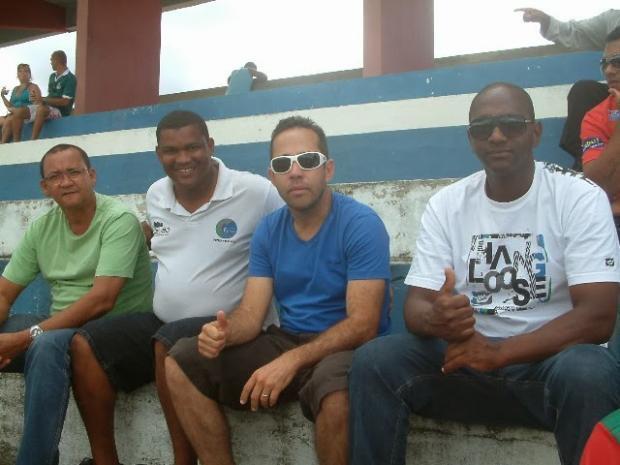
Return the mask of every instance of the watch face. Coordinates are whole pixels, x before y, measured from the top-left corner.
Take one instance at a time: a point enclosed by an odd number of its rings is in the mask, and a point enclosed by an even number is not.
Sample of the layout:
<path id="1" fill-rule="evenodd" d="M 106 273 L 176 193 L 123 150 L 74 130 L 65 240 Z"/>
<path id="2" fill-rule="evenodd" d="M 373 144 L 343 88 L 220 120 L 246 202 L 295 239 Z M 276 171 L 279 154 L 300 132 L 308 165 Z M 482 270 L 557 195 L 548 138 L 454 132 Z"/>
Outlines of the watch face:
<path id="1" fill-rule="evenodd" d="M 30 335 L 32 339 L 36 338 L 38 336 L 43 332 L 42 328 L 39 327 L 41 326 L 36 325 L 30 328 Z"/>

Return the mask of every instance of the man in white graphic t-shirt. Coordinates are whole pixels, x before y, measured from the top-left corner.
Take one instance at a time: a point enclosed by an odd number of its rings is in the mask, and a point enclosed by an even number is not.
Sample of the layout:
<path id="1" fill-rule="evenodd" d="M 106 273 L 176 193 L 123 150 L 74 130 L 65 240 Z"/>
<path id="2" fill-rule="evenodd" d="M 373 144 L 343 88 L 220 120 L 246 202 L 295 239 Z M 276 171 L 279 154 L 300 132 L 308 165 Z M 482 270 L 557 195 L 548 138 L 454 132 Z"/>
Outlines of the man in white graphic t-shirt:
<path id="1" fill-rule="evenodd" d="M 606 347 L 598 344 L 608 341 L 614 326 L 620 276 L 618 244 L 608 199 L 599 187 L 572 171 L 534 161 L 533 151 L 540 139 L 543 127 L 536 121 L 531 98 L 521 87 L 506 83 L 495 83 L 484 88 L 474 99 L 470 108 L 468 132 L 470 145 L 485 169 L 447 187 L 431 198 L 424 213 L 411 269 L 405 281 L 410 287 L 404 310 L 408 333 L 376 339 L 356 351 L 350 377 L 351 464 L 404 464 L 410 413 L 467 421 L 534 424 L 554 431 L 562 464 L 578 465 L 583 446 L 596 422 L 620 405 L 620 382 L 616 362 Z"/>

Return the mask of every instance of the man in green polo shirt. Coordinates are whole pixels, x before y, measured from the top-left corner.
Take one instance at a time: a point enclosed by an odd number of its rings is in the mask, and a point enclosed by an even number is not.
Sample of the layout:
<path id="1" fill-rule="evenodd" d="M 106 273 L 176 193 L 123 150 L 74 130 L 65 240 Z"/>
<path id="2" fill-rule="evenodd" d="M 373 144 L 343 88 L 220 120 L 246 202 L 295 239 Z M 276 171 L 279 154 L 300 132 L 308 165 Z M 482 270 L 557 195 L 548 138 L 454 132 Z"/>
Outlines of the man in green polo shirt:
<path id="1" fill-rule="evenodd" d="M 86 322 L 105 315 L 151 311 L 152 301 L 152 283 L 149 257 L 141 227 L 136 217 L 116 199 L 94 193 L 96 174 L 82 148 L 67 144 L 60 144 L 49 150 L 43 157 L 40 164 L 41 178 L 40 184 L 44 194 L 58 204 L 31 224 L 15 250 L 0 280 L 0 370 L 24 373 L 26 386 L 24 428 L 16 465 L 50 465 L 58 461 L 58 446 L 67 405 L 70 383 L 70 362 L 68 350 L 73 333 Z M 51 315 L 47 318 L 35 315 L 9 315 L 10 307 L 24 288 L 39 274 L 49 283 L 52 297 Z"/>
<path id="2" fill-rule="evenodd" d="M 32 140 L 38 139 L 44 122 L 49 119 L 57 119 L 71 114 L 76 93 L 77 81 L 75 75 L 67 68 L 67 58 L 65 52 L 61 50 L 53 51 L 50 59 L 52 68 L 54 72 L 50 75 L 48 83 L 48 97 L 42 97 L 39 92 L 31 92 L 30 97 L 32 104 L 15 109 L 14 116 L 11 120 L 13 139 L 16 142 L 21 140 L 21 133 L 24 122 L 33 122 Z"/>

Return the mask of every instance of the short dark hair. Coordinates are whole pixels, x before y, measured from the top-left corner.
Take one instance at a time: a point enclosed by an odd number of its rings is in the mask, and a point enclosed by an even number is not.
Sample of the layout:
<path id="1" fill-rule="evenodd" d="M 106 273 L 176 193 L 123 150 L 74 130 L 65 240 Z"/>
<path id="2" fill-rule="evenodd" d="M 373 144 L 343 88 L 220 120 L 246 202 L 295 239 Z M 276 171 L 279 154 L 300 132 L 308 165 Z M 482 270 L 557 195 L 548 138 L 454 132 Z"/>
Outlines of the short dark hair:
<path id="1" fill-rule="evenodd" d="M 508 89 L 514 93 L 526 104 L 528 115 L 532 120 L 535 119 L 535 112 L 533 102 L 529 94 L 521 87 L 515 84 L 507 82 L 495 82 L 485 86 L 485 87 L 476 94 L 470 106 L 469 114 L 470 120 L 472 110 L 480 97 L 486 93 L 497 88 L 503 87 Z"/>
<path id="2" fill-rule="evenodd" d="M 163 117 L 159 122 L 156 129 L 156 134 L 157 144 L 159 144 L 161 132 L 167 129 L 177 129 L 192 125 L 196 126 L 201 132 L 207 140 L 210 138 L 208 128 L 204 118 L 193 112 L 184 110 L 174 110 Z"/>
<path id="3" fill-rule="evenodd" d="M 66 65 L 67 63 L 67 57 L 64 51 L 60 50 L 57 50 L 52 53 L 52 57 L 54 57 L 58 58 L 63 65 Z"/>
<path id="4" fill-rule="evenodd" d="M 257 70 L 257 65 L 255 63 L 250 61 L 251 62 L 247 62 L 244 66 L 244 68 L 250 68 L 254 70 Z"/>
<path id="5" fill-rule="evenodd" d="M 618 26 L 610 32 L 609 33 L 606 37 L 605 42 L 606 44 L 620 39 L 620 26 Z"/>
<path id="6" fill-rule="evenodd" d="M 329 158 L 327 139 L 323 129 L 315 122 L 311 118 L 295 115 L 283 119 L 279 121 L 271 136 L 270 149 L 270 155 L 273 155 L 273 143 L 275 138 L 284 131 L 294 128 L 304 128 L 313 131 L 317 136 L 319 140 L 318 147 L 319 145 L 319 151 Z"/>
<path id="7" fill-rule="evenodd" d="M 77 151 L 80 155 L 84 163 L 88 169 L 91 169 L 91 165 L 90 160 L 86 152 L 81 148 L 75 145 L 71 144 L 63 143 L 65 144 L 58 144 L 49 149 L 43 156 L 39 164 L 41 178 L 44 178 L 44 162 L 47 157 L 55 153 L 67 150 L 73 149 Z"/>

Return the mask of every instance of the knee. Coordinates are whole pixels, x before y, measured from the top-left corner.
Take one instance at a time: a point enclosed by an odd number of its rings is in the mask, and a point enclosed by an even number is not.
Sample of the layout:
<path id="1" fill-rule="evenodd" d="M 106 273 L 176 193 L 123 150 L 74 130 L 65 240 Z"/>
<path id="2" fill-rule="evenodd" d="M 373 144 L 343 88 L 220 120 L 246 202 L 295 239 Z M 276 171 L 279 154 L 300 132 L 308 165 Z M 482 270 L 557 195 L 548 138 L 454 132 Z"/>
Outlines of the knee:
<path id="1" fill-rule="evenodd" d="M 94 357 L 90 344 L 86 338 L 80 334 L 75 334 L 72 339 L 70 348 L 71 352 L 72 359 L 74 364 L 78 364 L 85 359 Z"/>
<path id="2" fill-rule="evenodd" d="M 42 363 L 50 366 L 59 364 L 69 366 L 69 359 L 68 352 L 71 338 L 73 334 L 71 330 L 53 330 L 51 331 L 45 331 L 32 341 L 26 354 L 26 364 L 30 365 L 38 363 Z"/>
<path id="3" fill-rule="evenodd" d="M 358 374 L 364 374 L 369 372 L 374 367 L 380 367 L 384 365 L 384 362 L 387 362 L 386 357 L 386 352 L 382 347 L 382 341 L 379 339 L 374 339 L 359 347 L 354 353 L 352 362 L 351 371 Z"/>
<path id="4" fill-rule="evenodd" d="M 340 429 L 348 424 L 349 402 L 348 391 L 343 390 L 330 393 L 321 400 L 319 411 L 317 415 L 317 421 L 320 419 L 327 424 L 331 425 L 335 428 Z"/>
<path id="5" fill-rule="evenodd" d="M 569 389 L 579 393 L 588 391 L 595 392 L 600 391 L 605 386 L 617 391 L 617 368 L 615 360 L 606 348 L 590 344 L 571 346 L 559 354 L 557 364 L 554 370 L 556 374 L 555 379 L 557 385 L 563 389 Z"/>
<path id="6" fill-rule="evenodd" d="M 182 391 L 182 386 L 188 382 L 187 378 L 179 366 L 176 362 L 173 357 L 167 356 L 164 361 L 165 373 L 165 378 L 168 388 L 171 393 Z"/>
<path id="7" fill-rule="evenodd" d="M 375 378 L 385 376 L 394 371 L 393 368 L 400 363 L 399 356 L 410 345 L 411 339 L 408 334 L 397 335 L 381 337 L 370 341 L 357 349 L 354 354 L 351 369 L 351 374 L 350 378 L 355 382 L 365 383 L 370 381 Z"/>
<path id="8" fill-rule="evenodd" d="M 153 350 L 155 355 L 155 359 L 161 361 L 162 363 L 167 356 L 168 348 L 162 343 L 158 340 L 155 340 L 153 344 Z"/>
<path id="9" fill-rule="evenodd" d="M 45 105 L 38 105 L 37 108 L 35 119 L 39 121 L 42 121 L 46 119 L 50 112 L 49 108 Z"/>
<path id="10" fill-rule="evenodd" d="M 12 115 L 11 121 L 17 121 L 25 119 L 28 117 L 27 109 L 23 107 L 19 107 L 21 108 L 15 108 Z"/>

